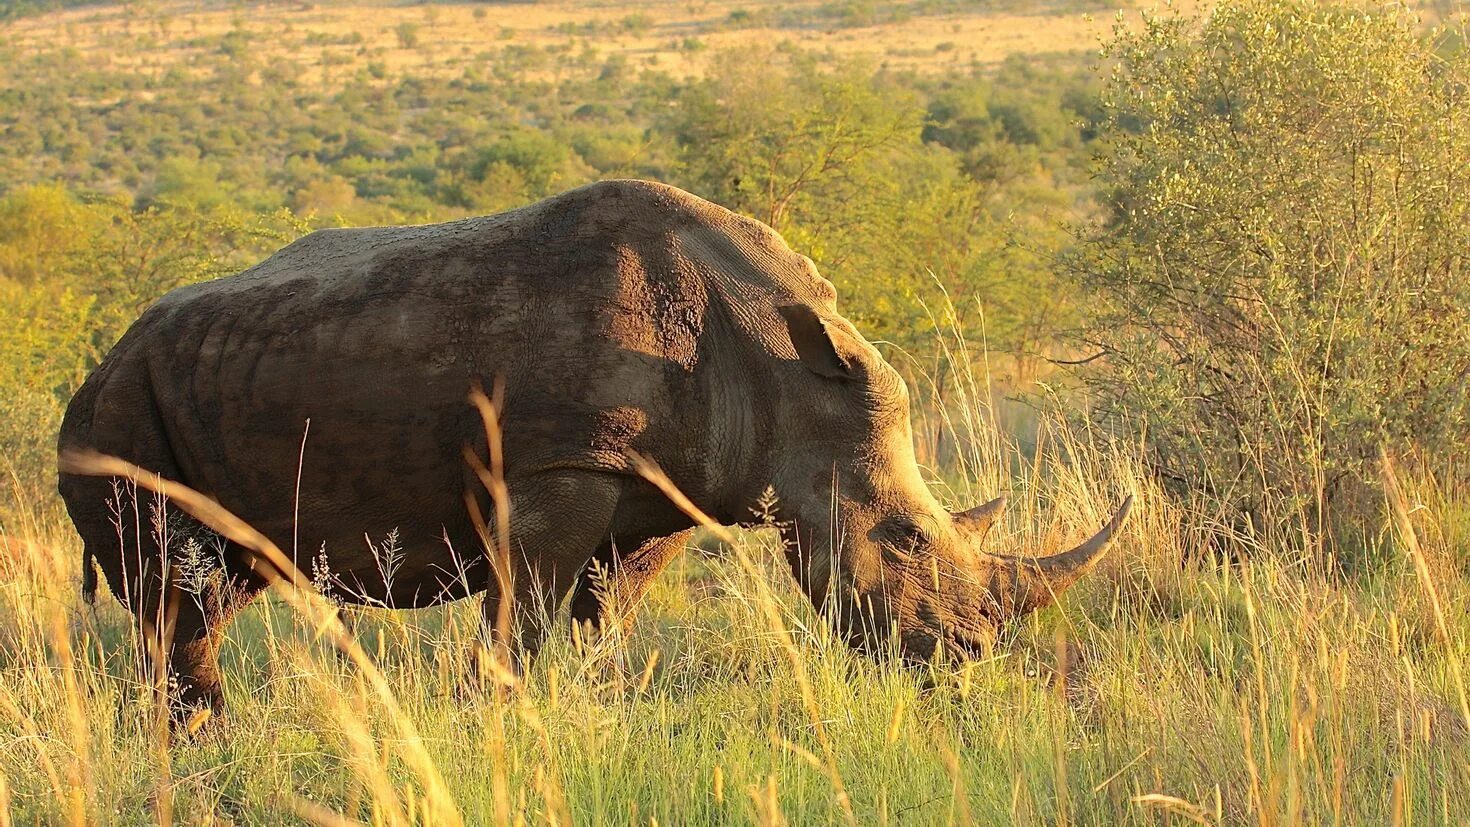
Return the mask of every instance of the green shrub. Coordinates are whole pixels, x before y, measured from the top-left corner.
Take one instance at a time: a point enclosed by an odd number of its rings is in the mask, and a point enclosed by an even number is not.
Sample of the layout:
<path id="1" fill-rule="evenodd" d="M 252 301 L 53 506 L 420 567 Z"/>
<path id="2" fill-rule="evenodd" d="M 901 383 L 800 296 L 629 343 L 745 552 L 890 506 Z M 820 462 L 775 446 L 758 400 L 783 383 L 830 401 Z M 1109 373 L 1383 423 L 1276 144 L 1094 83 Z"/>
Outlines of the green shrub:
<path id="1" fill-rule="evenodd" d="M 1374 487 L 1380 450 L 1437 462 L 1465 451 L 1470 365 L 1470 151 L 1470 62 L 1463 53 L 1443 56 L 1407 10 L 1321 5 L 1306 0 L 1248 0 L 1222 5 L 1203 25 L 1182 17 L 1150 18 L 1138 33 L 1119 32 L 1108 52 L 1118 65 L 1104 101 L 1113 150 L 1100 162 L 1112 213 L 1074 265 L 1098 297 L 1086 341 L 1106 356 L 1087 366 L 1100 417 L 1140 427 L 1159 472 L 1181 489 L 1223 497 L 1258 526 L 1289 528 L 1314 544 L 1341 528 L 1370 525 L 1379 499 Z"/>
<path id="2" fill-rule="evenodd" d="M 394 29 L 400 48 L 405 49 L 416 49 L 420 42 L 419 34 L 421 26 L 416 23 L 406 21 L 398 24 Z"/>
<path id="3" fill-rule="evenodd" d="M 285 215 L 247 217 L 229 209 L 205 209 L 191 205 L 162 205 L 136 210 L 117 200 L 81 200 L 54 186 L 21 187 L 0 198 L 0 529 L 20 504 L 42 502 L 55 481 L 54 444 L 63 404 L 144 307 L 173 287 L 230 273 L 301 232 L 301 225 Z"/>

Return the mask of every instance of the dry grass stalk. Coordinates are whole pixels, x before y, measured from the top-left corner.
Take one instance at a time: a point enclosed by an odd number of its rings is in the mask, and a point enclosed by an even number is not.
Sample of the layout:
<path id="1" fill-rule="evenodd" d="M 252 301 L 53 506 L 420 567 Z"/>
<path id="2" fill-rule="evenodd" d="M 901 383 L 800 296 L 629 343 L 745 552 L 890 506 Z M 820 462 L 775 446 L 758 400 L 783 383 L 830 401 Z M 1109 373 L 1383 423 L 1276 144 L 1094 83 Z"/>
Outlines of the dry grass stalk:
<path id="1" fill-rule="evenodd" d="M 1427 562 L 1410 518 L 1410 508 L 1395 470 L 1394 463 L 1386 449 L 1381 449 L 1380 464 L 1385 493 L 1406 551 L 1414 566 L 1418 578 L 1432 609 L 1438 636 L 1445 649 L 1445 655 L 1452 675 L 1463 722 L 1470 728 L 1470 706 L 1459 656 L 1447 625 L 1443 608 Z"/>

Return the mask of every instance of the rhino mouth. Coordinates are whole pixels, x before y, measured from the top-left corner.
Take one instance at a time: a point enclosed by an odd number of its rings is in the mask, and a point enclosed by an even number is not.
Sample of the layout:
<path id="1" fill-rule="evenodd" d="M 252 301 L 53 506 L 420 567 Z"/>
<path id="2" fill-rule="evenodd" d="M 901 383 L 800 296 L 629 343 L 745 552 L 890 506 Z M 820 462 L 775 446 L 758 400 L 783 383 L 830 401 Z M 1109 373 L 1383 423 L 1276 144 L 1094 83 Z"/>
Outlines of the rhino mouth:
<path id="1" fill-rule="evenodd" d="M 988 631 L 948 628 L 942 637 L 944 658 L 952 663 L 963 662 L 986 658 L 993 654 L 995 636 Z"/>
<path id="2" fill-rule="evenodd" d="M 899 650 L 900 659 L 906 667 L 927 667 L 937 662 L 954 665 L 990 657 L 994 652 L 995 638 L 992 633 L 952 628 L 947 628 L 940 631 L 929 629 L 917 630 L 901 635 Z"/>
<path id="3" fill-rule="evenodd" d="M 840 636 L 852 649 L 877 660 L 886 660 L 895 656 L 904 666 L 920 666 L 934 663 L 936 659 L 953 664 L 986 658 L 993 655 L 997 632 L 982 617 L 954 619 L 950 612 L 943 612 L 932 602 L 926 601 L 918 606 L 916 615 L 907 623 L 901 622 L 892 626 L 871 614 L 863 614 L 847 623 L 833 623 Z"/>
<path id="4" fill-rule="evenodd" d="M 919 606 L 919 628 L 904 637 L 904 648 L 926 661 L 933 661 L 938 653 L 946 662 L 955 663 L 987 657 L 992 653 L 995 639 L 994 631 L 979 618 L 946 611 L 942 613 L 934 603 L 926 602 Z"/>

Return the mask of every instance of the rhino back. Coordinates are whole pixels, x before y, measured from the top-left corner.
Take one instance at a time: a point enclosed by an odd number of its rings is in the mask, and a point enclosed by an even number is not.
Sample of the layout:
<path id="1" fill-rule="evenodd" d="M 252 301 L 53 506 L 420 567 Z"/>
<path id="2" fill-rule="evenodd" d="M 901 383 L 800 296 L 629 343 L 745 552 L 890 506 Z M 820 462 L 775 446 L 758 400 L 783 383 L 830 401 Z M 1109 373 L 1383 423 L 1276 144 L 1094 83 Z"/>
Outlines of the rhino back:
<path id="1" fill-rule="evenodd" d="M 656 189 L 607 185 L 579 190 L 508 214 L 419 227 L 314 232 L 241 275 L 176 290 L 146 311 L 75 398 L 62 439 L 164 467 L 248 518 L 284 546 L 298 533 L 300 548 L 353 546 L 397 528 L 408 544 L 433 547 L 447 534 L 471 542 L 459 496 L 465 485 L 461 445 L 484 445 L 480 421 L 465 399 L 471 383 L 505 380 L 507 474 L 511 479 L 549 467 L 625 468 L 626 449 L 659 446 L 672 465 L 702 462 L 705 410 L 708 390 L 698 371 L 710 294 L 700 267 L 680 251 L 681 228 L 707 224 L 704 203 Z M 421 554 L 414 558 L 428 568 L 444 561 Z M 299 529 L 294 529 L 299 474 Z"/>

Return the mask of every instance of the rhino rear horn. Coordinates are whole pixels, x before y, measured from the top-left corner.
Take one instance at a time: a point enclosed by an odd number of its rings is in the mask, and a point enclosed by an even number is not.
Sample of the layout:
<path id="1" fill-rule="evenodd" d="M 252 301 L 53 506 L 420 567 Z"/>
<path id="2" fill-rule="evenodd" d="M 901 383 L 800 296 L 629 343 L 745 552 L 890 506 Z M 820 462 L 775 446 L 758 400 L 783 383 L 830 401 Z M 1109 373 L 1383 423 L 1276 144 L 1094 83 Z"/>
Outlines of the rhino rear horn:
<path id="1" fill-rule="evenodd" d="M 1133 503 L 1133 497 L 1129 495 L 1105 525 L 1093 536 L 1073 549 L 1046 557 L 1010 558 L 1014 565 L 1000 586 L 1010 589 L 1009 595 L 997 595 L 1002 605 L 1010 607 L 1012 616 L 1019 616 L 1050 604 L 1064 591 L 1094 567 L 1103 557 L 1127 519 Z"/>
<path id="2" fill-rule="evenodd" d="M 955 522 L 969 533 L 973 545 L 978 546 L 985 538 L 1004 509 L 1007 502 L 1006 496 L 1002 495 L 994 499 L 965 511 L 953 515 Z"/>

